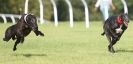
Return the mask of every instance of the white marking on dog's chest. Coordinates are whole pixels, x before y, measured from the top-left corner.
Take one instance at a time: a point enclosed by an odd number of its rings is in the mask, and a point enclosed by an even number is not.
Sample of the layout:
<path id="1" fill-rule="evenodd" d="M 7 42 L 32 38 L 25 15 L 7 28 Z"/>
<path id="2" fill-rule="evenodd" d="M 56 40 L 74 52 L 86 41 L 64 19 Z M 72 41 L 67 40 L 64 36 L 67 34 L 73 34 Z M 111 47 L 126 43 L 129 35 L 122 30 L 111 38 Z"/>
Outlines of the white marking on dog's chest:
<path id="1" fill-rule="evenodd" d="M 122 33 L 123 30 L 121 29 L 122 27 L 122 25 L 120 25 L 120 28 L 115 29 L 116 31 L 116 33 Z"/>

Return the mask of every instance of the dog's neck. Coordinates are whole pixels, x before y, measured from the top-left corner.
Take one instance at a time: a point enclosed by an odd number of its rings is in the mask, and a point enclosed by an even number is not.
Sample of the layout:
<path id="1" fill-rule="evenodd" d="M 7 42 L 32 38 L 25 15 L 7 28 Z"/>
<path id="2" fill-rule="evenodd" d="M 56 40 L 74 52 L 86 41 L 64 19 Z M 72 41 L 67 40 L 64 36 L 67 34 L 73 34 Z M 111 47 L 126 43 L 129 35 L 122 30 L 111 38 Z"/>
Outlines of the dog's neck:
<path id="1" fill-rule="evenodd" d="M 24 17 L 25 24 L 26 22 L 27 24 L 27 20 L 26 20 L 28 15 L 30 14 L 26 14 Z"/>

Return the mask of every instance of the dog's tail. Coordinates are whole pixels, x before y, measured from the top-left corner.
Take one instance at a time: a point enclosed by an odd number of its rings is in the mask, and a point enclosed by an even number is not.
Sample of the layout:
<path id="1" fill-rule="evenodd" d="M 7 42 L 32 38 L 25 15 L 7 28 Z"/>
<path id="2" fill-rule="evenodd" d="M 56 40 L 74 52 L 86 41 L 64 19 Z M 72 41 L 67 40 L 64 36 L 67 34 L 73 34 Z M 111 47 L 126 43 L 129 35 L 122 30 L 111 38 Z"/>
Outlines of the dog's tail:
<path id="1" fill-rule="evenodd" d="M 104 32 L 100 35 L 104 36 L 105 32 Z"/>

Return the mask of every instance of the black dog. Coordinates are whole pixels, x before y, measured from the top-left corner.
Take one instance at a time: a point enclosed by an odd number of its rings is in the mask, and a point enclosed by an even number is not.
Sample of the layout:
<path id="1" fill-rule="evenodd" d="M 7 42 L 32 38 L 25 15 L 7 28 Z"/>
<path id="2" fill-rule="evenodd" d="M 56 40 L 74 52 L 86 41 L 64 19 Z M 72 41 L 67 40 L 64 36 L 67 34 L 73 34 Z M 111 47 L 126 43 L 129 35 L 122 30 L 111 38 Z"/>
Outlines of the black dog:
<path id="1" fill-rule="evenodd" d="M 117 16 L 112 16 L 108 18 L 105 22 L 103 27 L 104 31 L 101 35 L 104 35 L 105 34 L 109 42 L 108 49 L 109 51 L 114 53 L 115 52 L 113 48 L 113 45 L 116 44 L 117 40 L 118 42 L 119 40 L 126 29 L 127 29 L 129 21 L 128 16 L 128 14 L 124 13 L 126 14 L 122 14 Z"/>
<path id="2" fill-rule="evenodd" d="M 23 43 L 24 42 L 24 38 L 28 35 L 29 35 L 32 30 L 33 30 L 37 37 L 39 35 L 44 36 L 44 34 L 38 30 L 37 20 L 35 16 L 31 14 L 23 14 L 22 16 L 16 24 L 9 27 L 7 29 L 5 33 L 5 38 L 4 36 L 3 40 L 8 42 L 12 37 L 12 40 L 16 40 L 15 44 L 14 45 L 13 50 L 14 52 L 17 48 L 16 49 L 17 44 L 21 43 L 19 42 Z"/>

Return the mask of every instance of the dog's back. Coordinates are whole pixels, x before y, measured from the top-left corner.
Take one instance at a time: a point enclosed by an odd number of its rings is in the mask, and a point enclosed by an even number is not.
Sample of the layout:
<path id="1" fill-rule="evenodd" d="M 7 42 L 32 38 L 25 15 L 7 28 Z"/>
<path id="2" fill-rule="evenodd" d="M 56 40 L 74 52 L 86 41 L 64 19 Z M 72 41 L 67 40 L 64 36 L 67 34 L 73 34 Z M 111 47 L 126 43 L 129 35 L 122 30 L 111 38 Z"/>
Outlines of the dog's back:
<path id="1" fill-rule="evenodd" d="M 116 21 L 117 16 L 112 16 L 110 17 L 104 22 L 103 28 L 104 32 L 100 35 L 104 35 L 106 31 L 107 32 L 111 30 L 114 32 L 116 31 L 113 29 L 118 28 L 118 24 L 117 26 Z"/>

